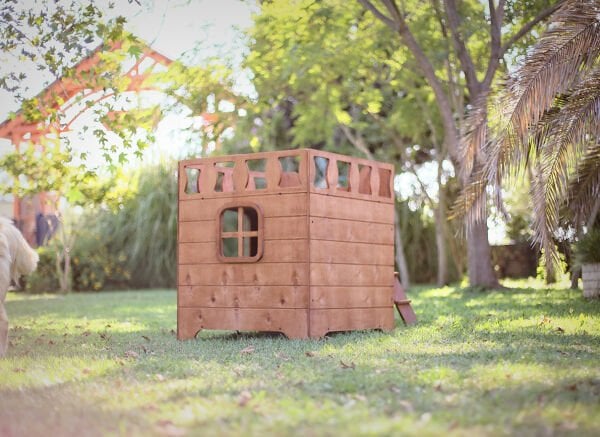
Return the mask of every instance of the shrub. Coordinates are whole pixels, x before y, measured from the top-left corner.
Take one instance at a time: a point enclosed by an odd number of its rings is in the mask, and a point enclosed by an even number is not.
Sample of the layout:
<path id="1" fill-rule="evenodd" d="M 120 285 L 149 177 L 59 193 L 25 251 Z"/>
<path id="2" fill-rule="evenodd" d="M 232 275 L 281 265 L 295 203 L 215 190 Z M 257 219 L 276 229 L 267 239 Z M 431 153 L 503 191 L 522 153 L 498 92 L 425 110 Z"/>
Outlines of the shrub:
<path id="1" fill-rule="evenodd" d="M 54 250 L 49 247 L 42 247 L 37 250 L 39 257 L 39 261 L 36 271 L 32 274 L 22 279 L 23 290 L 29 293 L 40 293 L 55 292 L 60 289 L 56 268 L 56 260 Z"/>
<path id="2" fill-rule="evenodd" d="M 600 263 L 600 228 L 592 228 L 583 236 L 579 239 L 575 246 L 576 257 L 577 263 L 581 265 L 593 263 Z"/>

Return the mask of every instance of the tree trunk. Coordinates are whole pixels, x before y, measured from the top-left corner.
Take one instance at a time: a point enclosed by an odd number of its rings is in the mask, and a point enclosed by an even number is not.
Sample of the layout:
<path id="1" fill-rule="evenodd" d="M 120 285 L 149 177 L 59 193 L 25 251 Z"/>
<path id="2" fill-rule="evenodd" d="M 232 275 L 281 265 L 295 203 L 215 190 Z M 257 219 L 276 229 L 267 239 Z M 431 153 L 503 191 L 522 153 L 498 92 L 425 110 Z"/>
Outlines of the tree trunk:
<path id="1" fill-rule="evenodd" d="M 407 290 L 410 286 L 410 282 L 409 273 L 407 265 L 406 258 L 403 246 L 402 235 L 400 227 L 398 212 L 397 208 L 395 206 L 394 217 L 394 225 L 396 253 L 396 263 L 397 263 L 400 275 L 400 280 L 405 290 Z"/>
<path id="2" fill-rule="evenodd" d="M 467 244 L 468 270 L 469 282 L 471 287 L 495 288 L 499 286 L 498 280 L 491 266 L 491 251 L 488 238 L 488 228 L 486 222 L 475 222 L 468 227 L 467 232 Z"/>
<path id="3" fill-rule="evenodd" d="M 437 285 L 441 287 L 448 283 L 448 264 L 446 240 L 446 201 L 444 188 L 442 182 L 442 160 L 438 159 L 437 179 L 438 191 L 438 203 L 435 212 L 435 229 L 436 237 L 437 259 Z"/>

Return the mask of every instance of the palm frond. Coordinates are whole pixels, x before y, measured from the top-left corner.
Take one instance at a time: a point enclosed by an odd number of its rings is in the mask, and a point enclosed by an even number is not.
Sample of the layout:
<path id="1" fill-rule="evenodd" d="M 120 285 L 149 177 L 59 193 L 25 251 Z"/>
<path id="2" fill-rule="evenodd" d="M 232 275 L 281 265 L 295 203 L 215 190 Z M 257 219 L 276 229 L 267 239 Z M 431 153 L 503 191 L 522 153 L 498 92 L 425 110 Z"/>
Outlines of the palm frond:
<path id="1" fill-rule="evenodd" d="M 600 23 L 597 18 L 600 13 L 600 2 L 596 0 L 579 0 L 567 2 L 553 17 L 549 29 L 532 50 L 525 61 L 508 82 L 504 91 L 496 102 L 490 108 L 491 113 L 490 118 L 494 120 L 493 128 L 497 138 L 493 144 L 494 152 L 487 155 L 487 166 L 491 167 L 488 173 L 492 181 L 499 179 L 497 173 L 518 172 L 529 159 L 531 144 L 530 140 L 531 127 L 536 125 L 555 101 L 556 96 L 568 90 L 579 80 L 581 72 L 596 63 L 600 54 Z"/>
<path id="2" fill-rule="evenodd" d="M 596 139 L 596 142 L 588 147 L 585 154 L 579 163 L 577 170 L 573 178 L 571 179 L 568 191 L 568 201 L 569 207 L 575 216 L 574 221 L 578 224 L 586 222 L 595 202 L 600 196 L 600 144 Z"/>

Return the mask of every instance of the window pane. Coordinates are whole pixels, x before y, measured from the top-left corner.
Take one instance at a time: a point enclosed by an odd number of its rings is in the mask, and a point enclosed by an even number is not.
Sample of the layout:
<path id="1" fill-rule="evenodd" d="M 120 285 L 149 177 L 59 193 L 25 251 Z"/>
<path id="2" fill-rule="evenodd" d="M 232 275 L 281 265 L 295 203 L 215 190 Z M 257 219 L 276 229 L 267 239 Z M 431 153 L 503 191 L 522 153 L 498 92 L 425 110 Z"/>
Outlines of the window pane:
<path id="1" fill-rule="evenodd" d="M 250 257 L 256 256 L 258 252 L 258 238 L 256 237 L 245 237 L 247 238 L 243 238 L 243 256 Z"/>
<path id="2" fill-rule="evenodd" d="M 244 208 L 243 223 L 243 231 L 258 231 L 258 213 L 254 208 L 250 208 Z"/>
<path id="3" fill-rule="evenodd" d="M 328 184 L 326 174 L 327 176 L 327 170 L 329 163 L 329 159 L 323 157 L 317 156 L 314 157 L 315 171 L 315 178 L 313 184 L 315 188 L 328 188 Z"/>
<path id="4" fill-rule="evenodd" d="M 236 238 L 223 238 L 222 241 L 222 255 L 225 257 L 237 257 L 238 255 L 238 239 Z"/>
<path id="5" fill-rule="evenodd" d="M 238 229 L 238 208 L 230 208 L 232 209 L 227 209 L 223 212 L 222 221 L 222 232 L 236 232 Z"/>

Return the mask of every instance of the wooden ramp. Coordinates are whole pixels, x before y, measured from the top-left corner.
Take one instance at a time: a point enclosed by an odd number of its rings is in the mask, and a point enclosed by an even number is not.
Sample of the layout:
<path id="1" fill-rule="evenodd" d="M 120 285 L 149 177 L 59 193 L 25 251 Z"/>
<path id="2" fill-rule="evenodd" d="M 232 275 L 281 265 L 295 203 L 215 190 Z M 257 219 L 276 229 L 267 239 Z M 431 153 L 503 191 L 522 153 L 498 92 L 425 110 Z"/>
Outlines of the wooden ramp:
<path id="1" fill-rule="evenodd" d="M 411 325 L 417 322 L 416 315 L 410 304 L 411 301 L 408 299 L 405 291 L 399 279 L 397 271 L 396 273 L 395 271 L 394 290 L 393 301 L 403 321 L 407 325 Z"/>

